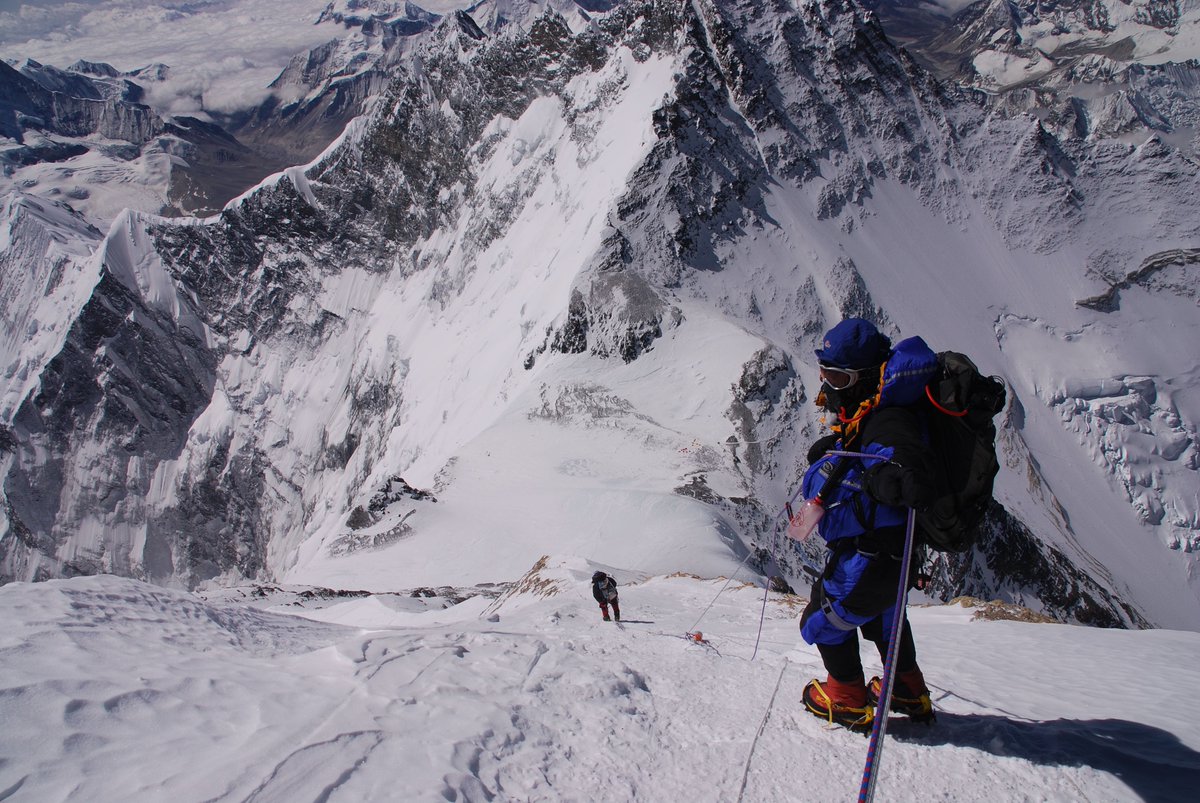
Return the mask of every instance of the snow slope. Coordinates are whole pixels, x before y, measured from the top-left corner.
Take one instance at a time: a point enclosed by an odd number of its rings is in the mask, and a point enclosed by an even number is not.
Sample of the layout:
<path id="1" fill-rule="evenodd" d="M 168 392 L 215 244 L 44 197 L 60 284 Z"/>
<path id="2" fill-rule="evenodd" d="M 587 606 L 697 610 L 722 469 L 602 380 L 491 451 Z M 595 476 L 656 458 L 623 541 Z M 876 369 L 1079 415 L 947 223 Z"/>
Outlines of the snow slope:
<path id="1" fill-rule="evenodd" d="M 817 416 L 807 403 L 818 387 L 809 355 L 816 335 L 843 314 L 869 314 L 897 337 L 921 333 L 936 349 L 960 349 L 1009 381 L 1014 402 L 999 500 L 1153 623 L 1192 628 L 1200 595 L 1194 571 L 1196 442 L 1195 298 L 1184 265 L 1157 285 L 1128 287 L 1116 312 L 1080 305 L 1114 285 L 1149 255 L 1190 248 L 1199 228 L 1187 202 L 1198 185 L 1195 168 L 1151 140 L 1136 148 L 1096 148 L 1068 166 L 1035 120 L 982 117 L 946 104 L 921 80 L 879 69 L 873 81 L 898 81 L 921 102 L 903 106 L 881 90 L 848 92 L 845 73 L 860 77 L 868 58 L 806 63 L 782 57 L 776 27 L 722 6 L 703 18 L 715 56 L 730 60 L 729 96 L 714 92 L 719 115 L 747 115 L 728 129 L 681 129 L 671 147 L 655 146 L 642 112 L 687 120 L 706 108 L 694 95 L 715 79 L 681 60 L 636 66 L 623 54 L 592 78 L 572 81 L 573 106 L 539 98 L 514 122 L 500 118 L 486 130 L 479 185 L 486 188 L 431 236 L 419 240 L 405 291 L 375 299 L 356 351 L 367 373 L 410 386 L 373 470 L 332 494 L 310 480 L 305 496 L 360 504 L 392 474 L 436 493 L 446 509 L 417 504 L 403 533 L 393 517 L 360 534 L 398 540 L 390 550 L 330 561 L 329 546 L 348 536 L 337 507 L 316 508 L 302 535 L 279 539 L 274 563 L 290 581 L 337 585 L 362 568 L 399 582 L 416 582 L 428 543 L 511 544 L 520 565 L 537 557 L 522 530 L 544 528 L 572 542 L 605 543 L 615 530 L 652 533 L 670 524 L 663 515 L 597 518 L 574 498 L 605 500 L 605 490 L 651 474 L 648 490 L 667 493 L 700 476 L 719 498 L 753 498 L 773 513 L 790 493 Z M 676 314 L 633 369 L 614 361 L 541 352 L 531 371 L 516 371 L 516 361 L 534 351 L 547 324 L 562 328 L 566 291 L 573 285 L 594 306 L 603 274 L 588 263 L 588 252 L 620 240 L 620 256 Z M 746 423 L 733 414 L 737 383 L 762 349 L 777 349 L 794 375 L 786 402 Z M 855 41 L 849 9 L 799 4 L 788 33 L 832 27 L 810 46 Z M 615 84 L 625 90 L 589 143 L 561 119 L 592 105 Z M 315 422 L 334 419 L 320 443 L 343 437 L 343 396 L 339 409 L 289 427 L 288 448 L 317 443 Z M 824 151 L 789 130 L 824 132 L 857 117 L 868 132 Z M 558 423 L 583 425 L 582 439 L 535 423 L 546 404 L 578 408 Z M 713 508 L 700 532 L 751 529 Z M 782 126 L 756 99 L 777 92 L 791 122 Z M 920 132 L 922 155 L 915 168 L 904 138 L 890 138 L 895 130 Z M 809 152 L 816 163 L 807 183 L 784 178 Z M 863 177 L 864 166 L 883 162 L 908 181 Z M 658 431 L 635 442 L 606 439 L 610 428 Z M 690 83 L 659 83 L 672 70 L 697 69 Z M 702 420 L 692 416 L 689 401 L 710 407 Z M 474 232 L 494 225 L 482 249 Z M 768 67 L 753 60 L 760 51 L 774 59 Z M 824 107 L 810 96 L 824 86 Z M 559 492 L 567 475 L 574 495 Z"/>
<path id="2" fill-rule="evenodd" d="M 727 496 L 745 495 L 723 442 L 733 432 L 725 414 L 727 388 L 738 380 L 742 364 L 763 344 L 745 332 L 715 319 L 701 321 L 698 309 L 696 319 L 652 352 L 633 363 L 558 357 L 536 383 L 509 398 L 505 411 L 486 429 L 459 444 L 449 465 L 434 478 L 405 471 L 405 479 L 422 488 L 433 487 L 438 501 L 397 506 L 413 531 L 397 537 L 394 549 L 363 549 L 355 554 L 329 548 L 347 532 L 340 523 L 300 545 L 285 576 L 288 583 L 381 590 L 436 583 L 465 584 L 520 576 L 546 550 L 583 555 L 600 562 L 666 572 L 685 571 L 711 576 L 730 571 L 746 553 L 734 524 L 700 500 L 675 492 L 689 477 L 703 475 L 717 493 Z M 363 538 L 397 526 L 395 514 L 360 532 Z M 492 555 L 484 566 L 469 557 L 482 552 Z"/>
<path id="3" fill-rule="evenodd" d="M 763 591 L 739 581 L 630 573 L 617 567 L 625 623 L 601 623 L 586 582 L 597 563 L 564 557 L 541 562 L 520 584 L 495 600 L 481 595 L 444 610 L 417 599 L 367 597 L 330 604 L 234 589 L 213 600 L 107 576 L 0 587 L 0 611 L 7 625 L 0 642 L 0 789 L 5 799 L 85 801 L 433 801 L 820 801 L 853 798 L 859 786 L 867 740 L 824 724 L 799 708 L 802 685 L 820 672 L 819 656 L 796 638 L 797 599 L 771 595 L 757 640 Z M 933 728 L 894 721 L 881 758 L 877 799 L 937 799 L 961 801 L 1191 801 L 1200 772 L 1200 724 L 1192 693 L 1200 679 L 1200 634 L 1165 631 L 1126 631 L 973 619 L 971 610 L 955 606 L 912 607 L 911 616 L 939 719 Z M 868 673 L 880 669 L 876 657 L 864 655 Z M 685 637 L 699 630 L 707 644 Z"/>

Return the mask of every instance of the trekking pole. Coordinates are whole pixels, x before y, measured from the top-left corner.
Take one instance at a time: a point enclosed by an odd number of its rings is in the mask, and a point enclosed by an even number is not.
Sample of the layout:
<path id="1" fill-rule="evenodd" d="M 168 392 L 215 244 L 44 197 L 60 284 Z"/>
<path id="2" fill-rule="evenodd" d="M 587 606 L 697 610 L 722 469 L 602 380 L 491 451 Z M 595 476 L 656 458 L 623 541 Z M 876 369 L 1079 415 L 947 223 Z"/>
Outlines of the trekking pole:
<path id="1" fill-rule="evenodd" d="M 898 593 L 885 666 L 858 799 L 860 803 L 869 803 L 873 800 L 878 768 L 882 751 L 893 688 L 895 669 L 903 625 L 905 621 L 911 559 L 913 548 L 916 510 L 909 508 L 907 526 Z"/>

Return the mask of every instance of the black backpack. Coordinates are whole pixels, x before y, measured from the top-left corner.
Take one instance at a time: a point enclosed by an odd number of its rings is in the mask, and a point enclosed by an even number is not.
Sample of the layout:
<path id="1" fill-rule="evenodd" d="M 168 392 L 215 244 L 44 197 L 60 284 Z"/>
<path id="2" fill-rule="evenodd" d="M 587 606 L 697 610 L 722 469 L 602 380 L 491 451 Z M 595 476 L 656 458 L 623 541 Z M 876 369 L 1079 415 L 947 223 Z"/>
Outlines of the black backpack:
<path id="1" fill-rule="evenodd" d="M 938 353 L 938 370 L 926 387 L 925 407 L 931 446 L 938 466 L 935 502 L 916 514 L 916 536 L 934 550 L 956 552 L 968 551 L 978 539 L 979 526 L 992 497 L 994 479 L 1000 468 L 995 447 L 996 429 L 992 419 L 1005 406 L 1006 388 L 1001 379 L 981 375 L 973 362 L 964 354 L 949 351 Z"/>

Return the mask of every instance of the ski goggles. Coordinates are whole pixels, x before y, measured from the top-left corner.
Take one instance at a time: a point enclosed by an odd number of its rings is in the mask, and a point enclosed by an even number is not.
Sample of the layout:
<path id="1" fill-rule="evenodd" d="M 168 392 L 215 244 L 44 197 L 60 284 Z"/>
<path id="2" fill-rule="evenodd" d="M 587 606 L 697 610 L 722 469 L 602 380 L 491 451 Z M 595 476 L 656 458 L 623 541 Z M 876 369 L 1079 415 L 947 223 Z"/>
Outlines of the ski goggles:
<path id="1" fill-rule="evenodd" d="M 821 380 L 835 390 L 844 390 L 852 386 L 858 381 L 861 371 L 834 367 L 825 365 L 819 365 L 819 373 Z"/>

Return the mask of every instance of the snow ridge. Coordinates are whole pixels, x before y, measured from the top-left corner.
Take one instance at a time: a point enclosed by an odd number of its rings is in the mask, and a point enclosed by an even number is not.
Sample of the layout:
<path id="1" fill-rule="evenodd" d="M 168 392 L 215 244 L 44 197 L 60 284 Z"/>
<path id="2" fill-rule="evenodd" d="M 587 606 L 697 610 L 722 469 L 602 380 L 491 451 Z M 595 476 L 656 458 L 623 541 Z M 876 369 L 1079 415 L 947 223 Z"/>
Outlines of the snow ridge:
<path id="1" fill-rule="evenodd" d="M 683 576 L 622 578 L 623 626 L 601 622 L 587 588 L 594 563 L 551 557 L 540 560 L 502 600 L 479 595 L 447 608 L 416 597 L 323 598 L 311 589 L 239 588 L 200 597 L 120 578 L 98 577 L 0 587 L 5 665 L 0 746 L 11 759 L 0 766 L 0 787 L 37 799 L 84 796 L 99 803 L 160 795 L 217 800 L 281 800 L 321 793 L 331 800 L 433 799 L 672 800 L 828 800 L 852 795 L 861 776 L 865 745 L 861 737 L 824 726 L 798 706 L 800 690 L 821 664 L 815 649 L 796 643 L 794 597 L 771 595 L 757 654 L 755 632 L 763 600 L 761 589 Z M 920 787 L 931 795 L 973 802 L 1026 800 L 1032 788 L 1051 799 L 1186 801 L 1199 765 L 1200 729 L 1185 707 L 1156 705 L 1161 689 L 1184 691 L 1197 683 L 1197 633 L 1134 632 L 985 619 L 981 607 L 914 607 L 911 613 L 939 717 L 933 728 L 897 721 L 890 726 L 878 787 L 881 796 Z M 1087 682 L 1098 667 L 1127 693 L 1097 697 Z M 703 625 L 706 645 L 682 636 L 713 598 Z M 1153 691 L 1141 682 L 1147 663 L 1157 668 Z"/>

